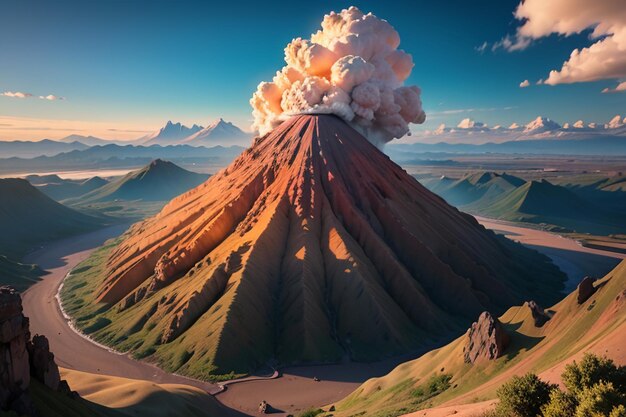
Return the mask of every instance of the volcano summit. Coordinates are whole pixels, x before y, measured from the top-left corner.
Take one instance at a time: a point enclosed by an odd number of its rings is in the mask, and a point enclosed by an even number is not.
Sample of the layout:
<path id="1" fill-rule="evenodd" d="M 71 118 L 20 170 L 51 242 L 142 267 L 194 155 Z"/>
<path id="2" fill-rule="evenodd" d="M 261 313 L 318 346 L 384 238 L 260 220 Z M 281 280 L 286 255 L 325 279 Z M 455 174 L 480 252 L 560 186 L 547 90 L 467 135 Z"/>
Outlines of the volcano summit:
<path id="1" fill-rule="evenodd" d="M 96 281 L 78 308 L 68 308 L 83 328 L 89 326 L 97 339 L 143 357 L 149 356 L 167 369 L 200 378 L 232 372 L 244 373 L 271 360 L 288 363 L 337 361 L 346 356 L 358 361 L 374 360 L 440 343 L 461 331 L 485 309 L 498 314 L 511 305 L 531 298 L 541 302 L 550 302 L 562 286 L 563 275 L 542 255 L 495 235 L 427 190 L 343 120 L 333 115 L 295 115 L 261 138 L 229 166 L 198 187 L 172 200 L 159 214 L 132 227 L 115 247 L 107 249 L 107 262 L 96 269 Z"/>

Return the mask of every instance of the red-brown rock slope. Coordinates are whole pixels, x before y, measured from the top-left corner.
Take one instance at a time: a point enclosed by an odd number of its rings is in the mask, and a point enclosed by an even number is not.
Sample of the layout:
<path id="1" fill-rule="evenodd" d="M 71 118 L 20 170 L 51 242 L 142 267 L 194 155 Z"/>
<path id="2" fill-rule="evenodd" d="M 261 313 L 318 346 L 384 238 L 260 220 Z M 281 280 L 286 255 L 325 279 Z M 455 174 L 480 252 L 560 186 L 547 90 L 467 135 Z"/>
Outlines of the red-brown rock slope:
<path id="1" fill-rule="evenodd" d="M 158 215 L 134 226 L 108 258 L 107 275 L 96 293 L 97 301 L 113 306 L 107 313 L 114 322 L 101 331 L 110 342 L 123 344 L 125 348 L 153 352 L 156 359 L 181 372 L 205 378 L 209 373 L 245 371 L 276 357 L 282 363 L 337 360 L 346 354 L 357 360 L 368 360 L 416 349 L 449 337 L 451 332 L 463 329 L 483 310 L 499 312 L 516 302 L 558 293 L 563 276 L 540 255 L 499 238 L 430 192 L 348 125 L 333 115 L 302 115 L 293 117 L 267 135 L 260 138 L 231 165 L 201 185 L 171 201 Z"/>

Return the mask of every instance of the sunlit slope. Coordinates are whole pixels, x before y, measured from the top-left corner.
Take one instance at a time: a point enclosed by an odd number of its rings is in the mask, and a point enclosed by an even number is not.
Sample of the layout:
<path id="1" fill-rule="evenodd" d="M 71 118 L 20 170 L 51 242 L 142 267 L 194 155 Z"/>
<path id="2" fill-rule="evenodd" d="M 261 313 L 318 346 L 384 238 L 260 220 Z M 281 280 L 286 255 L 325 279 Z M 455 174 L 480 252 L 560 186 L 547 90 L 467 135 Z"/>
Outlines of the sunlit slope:
<path id="1" fill-rule="evenodd" d="M 536 327 L 528 305 L 510 308 L 500 319 L 511 337 L 511 344 L 506 350 L 504 356 L 494 361 L 471 364 L 464 363 L 463 351 L 467 338 L 466 334 L 442 348 L 432 351 L 416 360 L 402 364 L 386 376 L 369 380 L 337 406 L 336 416 L 362 415 L 381 416 L 393 416 L 424 408 L 445 404 L 459 404 L 472 403 L 494 398 L 496 389 L 512 376 L 532 371 L 553 382 L 559 382 L 559 376 L 565 364 L 581 357 L 584 352 L 592 352 L 610 357 L 619 363 L 626 364 L 626 260 L 595 284 L 597 292 L 580 306 L 577 301 L 577 290 L 549 309 L 555 315 L 542 327 Z M 440 375 L 449 375 L 450 387 L 435 397 L 420 401 L 423 397 L 415 396 L 416 389 Z"/>

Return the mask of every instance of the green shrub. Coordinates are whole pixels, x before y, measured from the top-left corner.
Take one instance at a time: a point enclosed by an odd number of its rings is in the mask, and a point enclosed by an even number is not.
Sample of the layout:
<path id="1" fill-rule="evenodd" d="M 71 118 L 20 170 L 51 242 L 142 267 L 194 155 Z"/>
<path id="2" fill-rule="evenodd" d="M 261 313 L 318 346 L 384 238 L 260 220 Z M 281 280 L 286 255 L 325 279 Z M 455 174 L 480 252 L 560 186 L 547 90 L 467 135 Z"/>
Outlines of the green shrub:
<path id="1" fill-rule="evenodd" d="M 556 385 L 549 384 L 539 379 L 537 374 L 529 373 L 521 377 L 515 375 L 511 380 L 500 387 L 497 392 L 499 403 L 497 408 L 498 412 L 506 415 L 507 413 L 517 417 L 535 417 L 541 413 L 541 408 L 550 401 L 550 394 L 553 389 L 556 389 Z"/>
<path id="2" fill-rule="evenodd" d="M 625 399 L 624 392 L 617 389 L 613 383 L 602 381 L 588 388 L 585 388 L 579 393 L 578 398 L 579 404 L 576 410 L 576 417 L 596 417 L 607 416 L 616 408 L 620 405 L 625 405 Z"/>
<path id="3" fill-rule="evenodd" d="M 297 416 L 300 417 L 314 417 L 324 412 L 322 409 L 316 409 L 312 408 L 304 411 Z"/>
<path id="4" fill-rule="evenodd" d="M 624 405 L 620 405 L 618 406 L 613 408 L 610 414 L 609 413 L 609 417 L 626 417 L 626 408 Z"/>
<path id="5" fill-rule="evenodd" d="M 562 379 L 564 384 L 569 391 L 574 394 L 581 392 L 586 388 L 590 388 L 601 381 L 613 383 L 617 389 L 624 391 L 626 388 L 626 367 L 617 367 L 611 359 L 599 357 L 595 355 L 587 353 L 579 363 L 575 361 L 571 364 L 567 365 L 562 375 Z"/>
<path id="6" fill-rule="evenodd" d="M 442 374 L 440 375 L 436 375 L 432 376 L 428 382 L 427 386 L 428 390 L 428 393 L 432 396 L 436 395 L 446 390 L 450 387 L 450 382 L 452 378 L 452 375 L 446 374 Z"/>
<path id="7" fill-rule="evenodd" d="M 577 399 L 572 394 L 563 392 L 559 389 L 553 389 L 550 394 L 550 399 L 548 403 L 541 408 L 543 417 L 571 417 L 575 415 L 577 404 Z"/>

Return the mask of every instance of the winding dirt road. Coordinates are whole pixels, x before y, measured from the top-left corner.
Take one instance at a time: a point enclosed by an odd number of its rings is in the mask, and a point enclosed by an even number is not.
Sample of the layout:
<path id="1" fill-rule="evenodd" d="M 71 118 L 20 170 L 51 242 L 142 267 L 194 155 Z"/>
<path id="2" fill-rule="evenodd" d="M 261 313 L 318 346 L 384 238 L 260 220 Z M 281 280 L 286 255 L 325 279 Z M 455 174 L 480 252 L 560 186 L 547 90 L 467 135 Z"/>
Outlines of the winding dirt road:
<path id="1" fill-rule="evenodd" d="M 25 259 L 28 263 L 35 263 L 48 272 L 42 280 L 25 291 L 23 295 L 24 314 L 29 317 L 31 332 L 46 335 L 49 340 L 51 349 L 59 366 L 86 372 L 145 380 L 157 383 L 185 384 L 199 388 L 213 395 L 222 389 L 217 385 L 168 373 L 153 365 L 135 360 L 127 355 L 117 353 L 96 344 L 72 330 L 60 309 L 56 297 L 60 285 L 67 274 L 76 266 L 107 240 L 118 236 L 126 230 L 129 224 L 112 226 L 82 235 L 54 242 L 28 255 Z"/>

